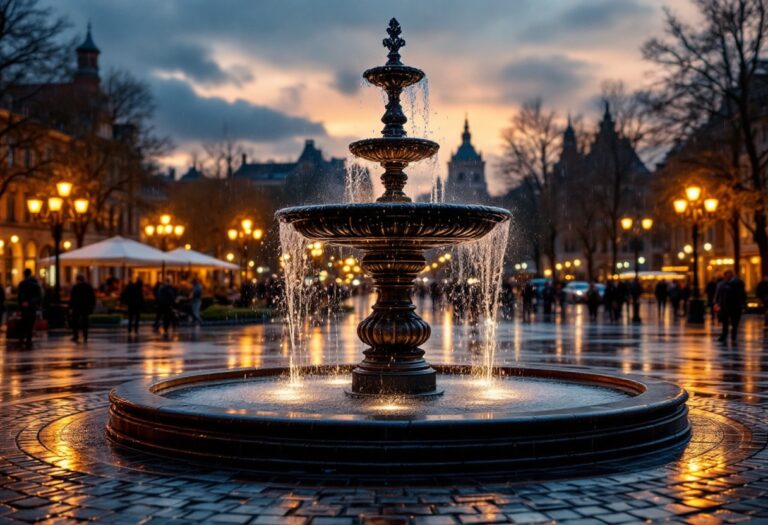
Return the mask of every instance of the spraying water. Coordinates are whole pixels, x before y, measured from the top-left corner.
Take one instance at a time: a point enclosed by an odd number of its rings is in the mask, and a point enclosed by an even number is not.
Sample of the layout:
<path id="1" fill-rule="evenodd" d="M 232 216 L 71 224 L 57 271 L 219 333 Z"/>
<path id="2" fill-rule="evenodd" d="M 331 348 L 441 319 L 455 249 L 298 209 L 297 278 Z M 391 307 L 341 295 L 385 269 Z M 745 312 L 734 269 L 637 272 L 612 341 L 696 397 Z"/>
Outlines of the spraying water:
<path id="1" fill-rule="evenodd" d="M 509 221 L 497 225 L 494 229 L 480 240 L 458 246 L 454 249 L 455 255 L 452 259 L 460 296 L 457 300 L 463 302 L 472 332 L 479 337 L 481 361 L 474 372 L 486 380 L 492 380 L 497 347 L 497 332 L 501 293 L 501 282 L 505 254 L 509 232 Z"/>
<path id="2" fill-rule="evenodd" d="M 309 241 L 297 232 L 292 225 L 280 222 L 279 229 L 281 248 L 281 264 L 283 268 L 285 288 L 284 300 L 290 347 L 289 357 L 290 383 L 297 386 L 301 380 L 299 369 L 308 361 L 307 340 L 313 309 L 314 298 L 311 273 L 312 273 L 311 262 L 307 254 Z"/>
<path id="3" fill-rule="evenodd" d="M 373 187 L 370 175 L 370 170 L 359 162 L 353 162 L 348 158 L 345 164 L 345 190 L 344 201 L 348 203 L 356 203 L 369 202 L 373 201 Z"/>

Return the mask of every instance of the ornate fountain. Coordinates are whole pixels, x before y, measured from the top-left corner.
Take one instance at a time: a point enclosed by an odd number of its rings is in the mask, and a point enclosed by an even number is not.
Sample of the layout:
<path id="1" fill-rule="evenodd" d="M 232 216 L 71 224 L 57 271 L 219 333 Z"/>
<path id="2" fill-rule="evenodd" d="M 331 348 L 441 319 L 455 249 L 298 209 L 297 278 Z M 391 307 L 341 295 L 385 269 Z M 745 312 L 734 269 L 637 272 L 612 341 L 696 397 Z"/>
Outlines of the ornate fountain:
<path id="1" fill-rule="evenodd" d="M 306 238 L 327 243 L 353 247 L 365 253 L 360 265 L 372 278 L 379 296 L 372 313 L 358 325 L 358 337 L 369 347 L 364 352 L 365 358 L 352 372 L 352 395 L 402 394 L 400 395 L 438 395 L 435 370 L 424 360 L 424 351 L 419 348 L 430 338 L 430 326 L 416 314 L 411 298 L 415 278 L 426 264 L 424 253 L 428 249 L 476 240 L 486 235 L 498 224 L 509 220 L 511 215 L 506 209 L 483 206 L 429 203 L 413 203 L 403 190 L 408 178 L 404 170 L 412 163 L 434 156 L 440 147 L 437 143 L 421 138 L 408 137 L 403 125 L 408 121 L 399 102 L 403 89 L 420 81 L 425 76 L 422 70 L 402 64 L 399 51 L 405 44 L 399 23 L 393 18 L 390 22 L 383 44 L 389 51 L 387 64 L 364 71 L 363 78 L 386 91 L 388 100 L 383 118 L 382 137 L 360 140 L 350 144 L 349 149 L 355 156 L 379 163 L 384 169 L 381 179 L 385 190 L 375 203 L 303 206 L 279 210 L 277 216 L 280 221 L 291 224 Z"/>
<path id="2" fill-rule="evenodd" d="M 404 192 L 407 165 L 436 154 L 438 143 L 406 136 L 400 96 L 404 88 L 424 78 L 421 70 L 401 64 L 399 50 L 405 45 L 398 22 L 392 19 L 387 32 L 388 63 L 365 71 L 364 78 L 388 93 L 382 136 L 351 143 L 352 154 L 378 163 L 385 169 L 381 177 L 385 190 L 377 202 L 293 207 L 280 210 L 276 216 L 310 240 L 357 248 L 365 253 L 360 264 L 373 279 L 379 296 L 371 314 L 357 326 L 359 338 L 368 346 L 359 365 L 301 368 L 301 383 L 290 383 L 285 367 L 212 370 L 124 383 L 111 392 L 107 435 L 119 452 L 125 447 L 167 456 L 233 465 L 272 476 L 285 475 L 294 483 L 298 475 L 325 480 L 338 475 L 345 484 L 353 480 L 383 482 L 444 477 L 457 481 L 470 475 L 504 480 L 558 476 L 562 466 L 626 470 L 632 457 L 662 463 L 680 452 L 690 437 L 685 391 L 676 385 L 648 378 L 596 373 L 582 369 L 505 366 L 492 368 L 494 381 L 478 380 L 466 365 L 429 366 L 421 348 L 430 337 L 430 326 L 416 314 L 411 298 L 414 280 L 424 266 L 426 249 L 478 240 L 511 217 L 507 210 L 483 206 L 412 202 Z M 345 378 L 340 386 L 338 378 L 352 376 L 351 391 Z"/>

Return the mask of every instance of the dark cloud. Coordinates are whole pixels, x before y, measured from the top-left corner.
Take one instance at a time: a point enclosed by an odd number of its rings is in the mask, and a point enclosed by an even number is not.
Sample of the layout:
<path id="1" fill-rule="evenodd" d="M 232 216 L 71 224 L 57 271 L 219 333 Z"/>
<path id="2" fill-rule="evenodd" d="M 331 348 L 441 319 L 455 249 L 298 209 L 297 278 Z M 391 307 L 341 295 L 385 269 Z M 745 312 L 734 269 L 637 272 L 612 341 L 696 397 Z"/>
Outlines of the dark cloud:
<path id="1" fill-rule="evenodd" d="M 559 20 L 559 25 L 563 28 L 586 29 L 595 29 L 599 28 L 608 29 L 616 24 L 628 21 L 637 21 L 637 17 L 644 17 L 653 13 L 653 8 L 636 0 L 626 0 L 622 2 L 614 0 L 597 0 L 572 6 L 562 14 Z"/>
<path id="2" fill-rule="evenodd" d="M 201 84 L 214 85 L 229 83 L 239 84 L 252 78 L 251 72 L 242 67 L 236 68 L 232 71 L 225 71 L 210 56 L 207 50 L 196 44 L 174 44 L 160 47 L 154 57 L 154 66 L 166 72 L 179 72 L 192 80 Z"/>
<path id="3" fill-rule="evenodd" d="M 520 34 L 522 40 L 529 42 L 570 42 L 574 39 L 584 39 L 585 33 L 589 35 L 588 43 L 601 45 L 608 41 L 618 42 L 627 38 L 631 32 L 645 29 L 646 25 L 642 23 L 654 13 L 655 9 L 639 0 L 582 0 L 568 3 L 568 8 L 529 24 Z M 617 30 L 623 31 L 617 35 Z"/>
<path id="4" fill-rule="evenodd" d="M 170 79 L 153 81 L 153 86 L 158 108 L 156 119 L 157 127 L 161 132 L 170 134 L 181 142 L 198 140 L 203 141 L 220 139 L 225 129 L 228 136 L 234 139 L 256 142 L 275 142 L 294 137 L 314 137 L 327 135 L 323 125 L 300 117 L 291 116 L 268 107 L 256 105 L 241 99 L 232 102 L 216 97 L 201 97 L 194 92 L 189 85 L 182 81 Z"/>
<path id="5" fill-rule="evenodd" d="M 362 77 L 360 72 L 347 69 L 343 69 L 336 72 L 333 84 L 334 88 L 343 93 L 348 95 L 352 95 L 356 93 L 360 90 Z"/>
<path id="6" fill-rule="evenodd" d="M 527 56 L 516 59 L 503 68 L 500 75 L 502 97 L 506 102 L 519 103 L 534 96 L 541 97 L 546 103 L 551 104 L 566 100 L 580 90 L 589 82 L 591 66 L 589 63 L 573 59 L 563 55 L 550 55 L 548 56 Z"/>

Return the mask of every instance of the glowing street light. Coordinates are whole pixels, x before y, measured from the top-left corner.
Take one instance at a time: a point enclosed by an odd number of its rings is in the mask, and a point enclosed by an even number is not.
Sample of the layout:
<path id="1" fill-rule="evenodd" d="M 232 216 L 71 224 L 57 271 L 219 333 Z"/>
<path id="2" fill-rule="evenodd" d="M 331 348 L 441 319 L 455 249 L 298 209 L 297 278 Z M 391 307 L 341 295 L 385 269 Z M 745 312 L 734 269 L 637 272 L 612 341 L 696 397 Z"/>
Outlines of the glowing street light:
<path id="1" fill-rule="evenodd" d="M 64 227 L 67 222 L 72 221 L 79 240 L 81 240 L 87 226 L 89 202 L 87 198 L 72 199 L 74 186 L 71 181 L 62 180 L 55 183 L 55 191 L 46 198 L 31 197 L 26 200 L 27 209 L 33 220 L 43 223 L 50 224 L 54 243 L 55 272 L 54 277 L 54 302 L 58 303 L 60 296 L 60 257 L 62 246 L 62 240 Z M 12 244 L 15 238 L 18 243 L 18 236 L 11 236 Z"/>
<path id="2" fill-rule="evenodd" d="M 691 223 L 692 244 L 683 248 L 685 253 L 693 253 L 693 296 L 689 303 L 688 322 L 693 323 L 703 323 L 705 306 L 701 298 L 698 267 L 699 263 L 698 251 L 700 223 L 716 212 L 719 204 L 718 199 L 704 196 L 702 188 L 696 185 L 690 185 L 684 189 L 685 199 L 676 199 L 673 203 L 674 210 L 683 219 Z"/>
<path id="3" fill-rule="evenodd" d="M 645 263 L 645 257 L 641 258 L 640 253 L 642 242 L 642 235 L 652 229 L 654 222 L 652 218 L 639 216 L 635 217 L 626 216 L 620 219 L 620 225 L 623 231 L 631 236 L 631 246 L 634 251 L 634 268 L 635 280 L 639 283 L 639 277 L 640 265 Z M 632 321 L 635 323 L 641 323 L 640 310 L 640 298 L 633 298 L 633 314 Z M 624 268 L 629 268 L 629 262 L 623 264 Z"/>

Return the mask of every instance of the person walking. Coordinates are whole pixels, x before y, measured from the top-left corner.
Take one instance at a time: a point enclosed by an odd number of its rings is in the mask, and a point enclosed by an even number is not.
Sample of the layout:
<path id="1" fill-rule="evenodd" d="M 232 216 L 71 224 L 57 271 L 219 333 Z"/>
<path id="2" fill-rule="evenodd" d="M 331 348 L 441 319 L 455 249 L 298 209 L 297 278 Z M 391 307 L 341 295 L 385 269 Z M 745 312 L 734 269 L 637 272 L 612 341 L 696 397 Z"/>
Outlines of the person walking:
<path id="1" fill-rule="evenodd" d="M 757 285 L 755 291 L 757 299 L 760 301 L 763 307 L 764 327 L 764 332 L 768 333 L 768 275 L 765 275 Z"/>
<path id="2" fill-rule="evenodd" d="M 616 315 L 616 310 L 617 292 L 615 284 L 613 280 L 608 280 L 606 287 L 604 291 L 603 300 L 605 311 L 608 313 L 610 321 L 613 322 L 617 320 Z"/>
<path id="3" fill-rule="evenodd" d="M 86 344 L 88 340 L 89 316 L 93 313 L 96 302 L 96 298 L 94 289 L 85 279 L 84 275 L 78 274 L 76 278 L 76 284 L 72 287 L 69 304 L 71 319 L 71 324 L 73 332 L 72 341 L 77 343 L 79 340 L 79 334 L 82 330 L 83 340 Z"/>
<path id="4" fill-rule="evenodd" d="M 5 309 L 6 295 L 5 288 L 4 286 L 0 286 L 0 325 L 2 325 L 3 319 L 5 313 Z"/>
<path id="5" fill-rule="evenodd" d="M 135 282 L 130 282 L 124 289 L 121 295 L 121 302 L 127 307 L 128 319 L 128 333 L 138 334 L 139 328 L 141 311 L 144 303 L 144 286 L 141 278 L 137 278 Z"/>
<path id="6" fill-rule="evenodd" d="M 707 307 L 709 308 L 712 321 L 716 321 L 716 314 L 714 306 L 714 299 L 717 288 L 718 283 L 715 278 L 711 278 L 708 282 L 705 288 L 705 294 L 707 298 Z"/>
<path id="7" fill-rule="evenodd" d="M 599 306 L 601 302 L 601 298 L 599 293 L 594 283 L 590 283 L 588 290 L 586 294 L 586 299 L 589 315 L 591 321 L 597 321 L 598 316 L 598 312 Z"/>
<path id="8" fill-rule="evenodd" d="M 169 330 L 170 326 L 174 323 L 175 314 L 174 310 L 177 294 L 176 290 L 171 284 L 170 279 L 166 279 L 160 286 L 157 293 L 157 302 L 158 312 L 162 321 L 163 331 L 163 336 L 166 340 L 170 337 Z"/>
<path id="9" fill-rule="evenodd" d="M 530 323 L 533 309 L 533 304 L 535 293 L 535 289 L 530 281 L 526 281 L 526 282 L 523 286 L 522 292 L 523 314 L 523 322 Z"/>
<path id="10" fill-rule="evenodd" d="M 691 286 L 690 282 L 687 278 L 683 286 L 680 290 L 680 299 L 682 307 L 682 315 L 687 317 L 688 313 L 689 301 L 691 297 Z"/>
<path id="11" fill-rule="evenodd" d="M 657 283 L 654 290 L 654 294 L 656 298 L 657 302 L 657 314 L 660 319 L 665 313 L 668 294 L 668 286 L 667 282 L 662 280 Z"/>
<path id="12" fill-rule="evenodd" d="M 729 270 L 725 272 L 723 281 L 718 286 L 715 296 L 715 302 L 722 325 L 722 330 L 721 335 L 718 340 L 721 342 L 726 342 L 730 333 L 731 342 L 736 342 L 738 335 L 738 327 L 744 303 L 746 299 L 746 295 L 744 283 L 735 275 L 733 271 Z"/>
<path id="13" fill-rule="evenodd" d="M 191 308 L 193 323 L 200 325 L 202 324 L 201 311 L 203 288 L 199 278 L 195 277 L 193 281 L 191 292 Z"/>
<path id="14" fill-rule="evenodd" d="M 629 286 L 629 293 L 632 305 L 632 321 L 636 323 L 640 321 L 640 314 L 641 300 L 643 292 L 642 284 L 639 278 L 634 278 Z"/>
<path id="15" fill-rule="evenodd" d="M 630 293 L 628 285 L 623 281 L 619 281 L 616 286 L 616 310 L 615 314 L 616 320 L 620 322 L 623 314 L 624 305 L 626 304 L 629 312 L 629 301 Z"/>
<path id="16" fill-rule="evenodd" d="M 157 280 L 153 288 L 153 296 L 155 300 L 155 305 L 156 313 L 155 318 L 153 324 L 153 331 L 158 332 L 162 322 L 162 314 L 161 310 L 159 306 L 159 294 L 160 290 L 164 283 L 159 280 Z"/>
<path id="17" fill-rule="evenodd" d="M 32 272 L 29 268 L 25 268 L 23 273 L 24 279 L 19 283 L 18 290 L 18 301 L 21 315 L 19 335 L 20 344 L 24 347 L 31 348 L 34 327 L 37 311 L 42 302 L 42 289 L 36 279 L 32 276 Z"/>
<path id="18" fill-rule="evenodd" d="M 680 285 L 676 282 L 672 282 L 668 290 L 668 294 L 673 312 L 673 317 L 676 318 L 679 316 L 680 303 L 681 299 L 681 290 Z"/>

